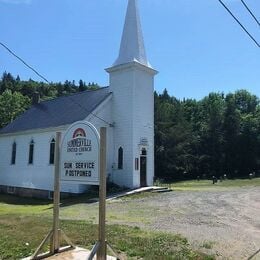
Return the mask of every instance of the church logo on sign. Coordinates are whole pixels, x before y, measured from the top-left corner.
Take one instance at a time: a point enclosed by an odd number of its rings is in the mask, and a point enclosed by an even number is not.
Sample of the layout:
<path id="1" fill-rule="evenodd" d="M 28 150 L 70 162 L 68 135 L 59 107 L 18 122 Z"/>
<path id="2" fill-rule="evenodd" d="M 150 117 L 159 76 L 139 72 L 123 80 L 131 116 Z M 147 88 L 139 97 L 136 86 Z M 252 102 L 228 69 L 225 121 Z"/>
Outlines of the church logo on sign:
<path id="1" fill-rule="evenodd" d="M 90 152 L 92 149 L 91 139 L 87 139 L 87 135 L 84 129 L 80 128 L 77 128 L 74 132 L 72 138 L 72 139 L 67 142 L 67 152 L 70 152 L 75 153 L 78 155 L 80 155 L 85 152 Z"/>

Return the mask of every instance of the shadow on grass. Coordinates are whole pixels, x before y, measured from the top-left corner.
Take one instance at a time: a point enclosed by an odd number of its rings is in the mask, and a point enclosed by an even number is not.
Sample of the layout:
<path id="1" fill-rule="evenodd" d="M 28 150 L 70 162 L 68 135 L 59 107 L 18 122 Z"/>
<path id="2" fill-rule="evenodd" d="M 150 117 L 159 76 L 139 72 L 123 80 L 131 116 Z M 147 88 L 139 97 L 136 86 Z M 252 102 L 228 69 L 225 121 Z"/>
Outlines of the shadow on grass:
<path id="1" fill-rule="evenodd" d="M 32 198 L 24 197 L 20 197 L 15 195 L 5 194 L 0 194 L 0 203 L 3 203 L 13 205 L 47 205 L 51 203 L 51 200 L 43 199 Z"/>
<path id="2" fill-rule="evenodd" d="M 61 201 L 60 207 L 65 207 L 74 205 L 79 204 L 88 204 L 97 203 L 99 200 L 99 193 L 98 188 L 94 189 L 93 189 L 86 193 L 65 198 L 62 198 Z M 113 189 L 109 188 L 107 191 L 107 198 L 113 197 L 123 193 L 122 192 L 130 191 L 128 190 L 130 189 L 123 188 Z"/>
<path id="3" fill-rule="evenodd" d="M 98 202 L 99 198 L 99 194 L 98 187 L 95 187 L 88 191 L 88 192 L 81 194 L 70 195 L 70 196 L 65 198 L 61 198 L 60 208 L 61 207 L 65 207 L 74 205 L 79 204 L 89 204 Z M 0 192 L 0 204 L 2 203 L 12 205 L 26 205 L 30 206 L 43 205 L 49 205 L 53 203 L 53 200 L 49 199 L 37 198 L 21 197 L 16 195 L 8 194 L 1 194 Z M 107 196 L 111 196 L 119 194 L 121 192 L 126 190 L 127 189 L 116 187 L 118 186 L 112 185 L 108 185 Z M 52 208 L 52 206 L 51 206 L 45 210 Z"/>
<path id="4" fill-rule="evenodd" d="M 37 206 L 51 205 L 54 201 L 50 199 L 30 198 L 26 197 L 21 197 L 16 195 L 4 194 L 0 194 L 0 203 L 12 205 L 31 206 Z M 69 197 L 65 198 L 61 198 L 60 208 L 61 207 L 65 207 L 80 204 L 89 204 L 98 202 L 99 198 L 98 192 L 88 192 L 90 193 L 86 193 L 78 195 L 73 195 Z M 53 207 L 51 206 L 45 209 L 46 210 L 50 209 Z"/>
<path id="5" fill-rule="evenodd" d="M 94 203 L 98 201 L 98 192 L 91 191 L 93 192 L 90 192 L 78 195 L 74 195 L 70 197 L 65 198 L 61 198 L 61 202 L 60 207 L 65 207 L 74 205 L 79 204 L 89 204 Z"/>
<path id="6" fill-rule="evenodd" d="M 260 253 L 260 249 L 256 251 L 253 255 L 248 258 L 248 260 L 249 260 L 253 259 L 256 255 Z"/>
<path id="7" fill-rule="evenodd" d="M 92 186 L 88 191 L 87 193 L 76 195 L 66 198 L 61 199 L 61 202 L 60 207 L 65 207 L 74 205 L 79 204 L 90 204 L 95 203 L 99 201 L 99 187 L 97 186 Z M 107 198 L 110 197 L 120 194 L 123 192 L 128 191 L 128 189 L 124 187 L 121 187 L 113 183 L 109 182 L 107 182 Z"/>

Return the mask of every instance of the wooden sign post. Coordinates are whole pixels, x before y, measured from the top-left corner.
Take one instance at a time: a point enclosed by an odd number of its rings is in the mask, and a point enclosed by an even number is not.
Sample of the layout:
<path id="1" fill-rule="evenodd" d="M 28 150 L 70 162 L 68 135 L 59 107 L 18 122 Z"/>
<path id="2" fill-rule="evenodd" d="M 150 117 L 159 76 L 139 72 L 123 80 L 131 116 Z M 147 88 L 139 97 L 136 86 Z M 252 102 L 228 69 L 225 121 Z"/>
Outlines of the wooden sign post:
<path id="1" fill-rule="evenodd" d="M 96 253 L 97 255 L 97 260 L 106 260 L 107 258 L 107 246 L 111 250 L 114 255 L 117 256 L 117 259 L 120 259 L 113 249 L 108 243 L 106 240 L 106 229 L 105 225 L 106 215 L 106 128 L 101 126 L 100 131 L 100 141 L 99 164 L 99 182 L 100 180 L 99 187 L 99 224 L 98 241 L 92 249 L 87 259 L 92 260 L 94 257 Z"/>
<path id="2" fill-rule="evenodd" d="M 30 258 L 31 259 L 42 259 L 60 252 L 75 248 L 73 244 L 65 234 L 60 228 L 59 210 L 60 202 L 60 153 L 61 133 L 59 132 L 56 133 L 55 152 L 55 161 L 54 180 L 53 203 L 53 225 L 52 229 L 47 235 L 41 243 L 34 253 Z M 40 255 L 39 254 L 42 249 L 44 245 L 48 240 L 49 238 L 50 240 L 50 251 L 44 254 Z M 60 243 L 61 239 L 62 235 L 64 239 L 68 244 L 68 246 L 61 248 L 60 247 Z"/>
<path id="3" fill-rule="evenodd" d="M 100 130 L 100 159 L 99 163 L 100 175 L 99 198 L 99 238 L 100 246 L 98 251 L 97 252 L 97 260 L 105 260 L 106 258 L 106 232 L 105 228 L 106 210 L 106 128 L 102 127 Z"/>
<path id="4" fill-rule="evenodd" d="M 59 212 L 60 196 L 60 180 L 76 184 L 80 183 L 92 185 L 99 185 L 99 225 L 98 240 L 97 242 L 91 251 L 87 259 L 92 260 L 95 255 L 97 255 L 97 260 L 106 260 L 107 256 L 107 247 L 109 247 L 113 254 L 117 256 L 117 259 L 120 259 L 106 240 L 106 230 L 105 226 L 106 214 L 106 127 L 100 127 L 100 135 L 93 125 L 84 121 L 79 121 L 70 126 L 64 135 L 62 142 L 61 141 L 61 133 L 56 133 L 55 158 L 54 196 L 53 217 L 53 227 L 32 256 L 31 259 L 37 259 L 49 256 L 75 247 L 60 228 Z M 50 252 L 40 256 L 38 254 L 48 239 L 50 239 Z M 62 236 L 69 246 L 60 249 L 61 238 Z"/>
<path id="5" fill-rule="evenodd" d="M 54 254 L 58 252 L 60 245 L 59 218 L 59 214 L 60 194 L 60 179 L 59 181 L 60 175 L 60 153 L 61 133 L 57 131 L 56 136 L 55 158 L 55 168 L 54 185 L 53 204 L 54 204 L 53 209 L 53 237 L 51 245 L 51 250 L 49 251 Z"/>

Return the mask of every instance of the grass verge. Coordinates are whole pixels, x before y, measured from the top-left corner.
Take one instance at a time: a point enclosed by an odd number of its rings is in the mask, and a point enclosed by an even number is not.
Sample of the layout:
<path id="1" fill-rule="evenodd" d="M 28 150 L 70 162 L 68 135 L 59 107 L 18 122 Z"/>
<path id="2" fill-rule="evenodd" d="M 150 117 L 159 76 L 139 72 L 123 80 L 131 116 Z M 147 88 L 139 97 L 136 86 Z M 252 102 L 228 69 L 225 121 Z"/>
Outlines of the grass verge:
<path id="1" fill-rule="evenodd" d="M 212 257 L 204 255 L 191 249 L 186 239 L 178 235 L 143 231 L 136 227 L 132 227 L 115 225 L 107 225 L 107 237 L 112 246 L 121 254 L 127 256 L 127 259 L 196 259 L 200 260 L 205 259 L 215 259 Z M 4 215 L 0 215 L 0 260 L 13 259 L 21 259 L 32 254 L 51 227 L 51 218 L 36 215 L 32 216 Z M 97 239 L 97 234 L 98 226 L 84 221 L 77 221 L 65 220 L 61 222 L 61 227 L 72 240 L 76 244 L 90 249 L 95 243 Z M 45 250 L 49 249 L 46 246 Z"/>
<path id="2" fill-rule="evenodd" d="M 229 180 L 225 180 L 221 182 L 219 182 L 213 185 L 211 180 L 201 180 L 199 181 L 195 180 L 189 181 L 185 181 L 170 183 L 160 183 L 160 186 L 163 186 L 171 188 L 176 191 L 204 191 L 219 190 L 228 188 L 247 187 L 256 187 L 260 186 L 260 178 L 256 178 L 252 179 L 243 179 Z"/>

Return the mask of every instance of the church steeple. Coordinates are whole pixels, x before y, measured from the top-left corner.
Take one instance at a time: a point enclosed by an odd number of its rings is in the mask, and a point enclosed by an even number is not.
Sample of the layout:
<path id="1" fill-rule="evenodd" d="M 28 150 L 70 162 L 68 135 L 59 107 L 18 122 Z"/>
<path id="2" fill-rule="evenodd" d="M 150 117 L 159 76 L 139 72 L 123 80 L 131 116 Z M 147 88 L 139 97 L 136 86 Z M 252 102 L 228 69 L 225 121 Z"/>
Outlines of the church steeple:
<path id="1" fill-rule="evenodd" d="M 114 125 L 112 132 L 114 154 L 113 161 L 112 178 L 117 177 L 117 184 L 129 187 L 138 187 L 153 184 L 154 170 L 154 77 L 157 72 L 149 64 L 146 57 L 139 15 L 137 7 L 138 0 L 128 0 L 128 5 L 123 33 L 121 43 L 119 55 L 112 67 L 105 69 L 109 74 L 109 89 L 112 94 L 110 111 L 108 112 Z"/>
<path id="2" fill-rule="evenodd" d="M 124 64 L 135 61 L 149 67 L 151 67 L 147 59 L 144 44 L 141 26 L 138 8 L 137 5 L 137 0 L 128 0 L 128 4 L 123 33 L 122 37 L 119 55 L 113 66 Z"/>

